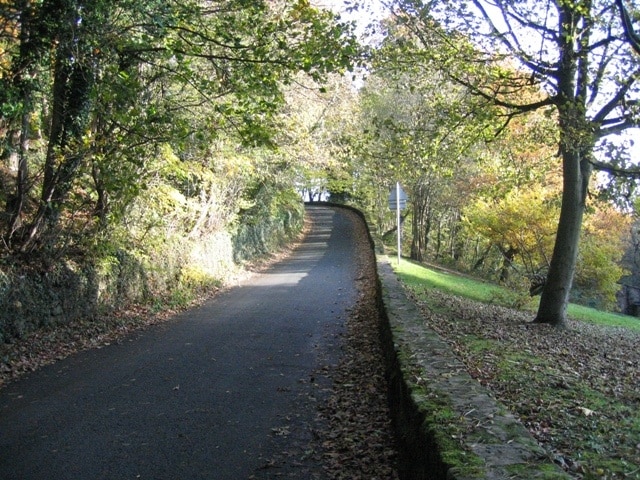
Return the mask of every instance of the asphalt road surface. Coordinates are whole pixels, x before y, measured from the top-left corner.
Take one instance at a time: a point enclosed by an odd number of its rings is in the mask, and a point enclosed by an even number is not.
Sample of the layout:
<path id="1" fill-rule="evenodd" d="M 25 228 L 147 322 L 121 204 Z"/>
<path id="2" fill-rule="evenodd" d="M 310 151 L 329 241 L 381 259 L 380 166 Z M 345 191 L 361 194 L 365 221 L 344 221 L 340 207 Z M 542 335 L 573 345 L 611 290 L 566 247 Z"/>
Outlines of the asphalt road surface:
<path id="1" fill-rule="evenodd" d="M 198 308 L 104 348 L 81 353 L 36 372 L 0 390 L 0 480 L 71 479 L 178 479 L 323 478 L 321 464 L 313 455 L 312 439 L 317 406 L 325 390 L 316 372 L 338 360 L 345 319 L 357 298 L 353 215 L 327 207 L 311 207 L 306 210 L 313 222 L 312 230 L 292 255 L 237 287 L 228 290 Z"/>

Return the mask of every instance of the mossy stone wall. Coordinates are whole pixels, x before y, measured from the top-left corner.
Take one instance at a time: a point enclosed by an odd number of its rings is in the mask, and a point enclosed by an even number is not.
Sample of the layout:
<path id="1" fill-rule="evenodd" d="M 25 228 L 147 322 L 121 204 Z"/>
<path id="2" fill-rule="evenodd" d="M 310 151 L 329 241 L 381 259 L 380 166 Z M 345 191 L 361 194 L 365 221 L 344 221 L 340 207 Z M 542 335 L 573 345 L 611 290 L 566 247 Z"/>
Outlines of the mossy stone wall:
<path id="1" fill-rule="evenodd" d="M 16 266 L 0 266 L 0 342 L 10 342 L 38 329 L 81 320 L 98 321 L 101 314 L 114 309 L 134 304 L 151 304 L 188 298 L 192 289 L 200 289 L 224 283 L 238 273 L 239 264 L 273 252 L 297 236 L 303 227 L 304 211 L 301 202 L 290 202 L 271 206 L 272 215 L 251 215 L 244 224 L 242 218 L 233 233 L 221 231 L 199 238 L 179 238 L 169 239 L 152 253 L 143 253 L 133 248 L 129 250 L 120 249 L 114 254 L 84 261 L 65 261 L 49 266 L 33 266 L 27 269 Z"/>

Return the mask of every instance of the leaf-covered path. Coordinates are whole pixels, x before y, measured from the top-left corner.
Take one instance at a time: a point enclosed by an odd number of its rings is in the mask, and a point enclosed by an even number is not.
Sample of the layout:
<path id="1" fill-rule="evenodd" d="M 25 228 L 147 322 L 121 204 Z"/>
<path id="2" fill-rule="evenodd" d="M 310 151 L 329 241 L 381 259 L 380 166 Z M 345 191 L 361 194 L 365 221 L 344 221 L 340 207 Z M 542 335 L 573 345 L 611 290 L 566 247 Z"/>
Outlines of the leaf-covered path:
<path id="1" fill-rule="evenodd" d="M 376 275 L 363 223 L 353 212 L 319 207 L 309 209 L 312 227 L 306 238 L 287 259 L 198 307 L 156 326 L 125 337 L 104 348 L 90 350 L 42 368 L 0 390 L 0 479 L 152 478 L 156 479 L 343 478 L 394 478 L 395 452 L 387 413 L 382 358 L 377 339 L 377 324 L 371 289 Z"/>

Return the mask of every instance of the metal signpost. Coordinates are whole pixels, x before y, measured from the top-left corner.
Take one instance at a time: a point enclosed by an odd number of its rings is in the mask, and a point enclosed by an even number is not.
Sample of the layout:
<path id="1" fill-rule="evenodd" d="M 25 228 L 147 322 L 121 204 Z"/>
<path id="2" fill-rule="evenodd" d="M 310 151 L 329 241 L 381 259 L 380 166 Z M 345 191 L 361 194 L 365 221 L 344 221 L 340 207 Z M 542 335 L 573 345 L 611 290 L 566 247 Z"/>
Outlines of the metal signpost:
<path id="1" fill-rule="evenodd" d="M 398 265 L 400 265 L 401 255 L 401 221 L 400 212 L 406 208 L 407 198 L 406 194 L 401 187 L 399 182 L 396 183 L 396 188 L 391 190 L 389 197 L 389 208 L 392 210 L 396 210 L 397 230 L 397 253 Z"/>

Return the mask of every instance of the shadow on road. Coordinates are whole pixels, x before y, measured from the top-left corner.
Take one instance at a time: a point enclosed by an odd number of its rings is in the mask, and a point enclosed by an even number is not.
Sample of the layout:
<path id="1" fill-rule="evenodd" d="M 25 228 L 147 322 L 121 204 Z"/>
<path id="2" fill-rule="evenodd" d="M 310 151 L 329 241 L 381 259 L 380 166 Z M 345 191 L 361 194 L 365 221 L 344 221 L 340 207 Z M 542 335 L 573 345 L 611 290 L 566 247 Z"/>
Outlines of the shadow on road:
<path id="1" fill-rule="evenodd" d="M 328 387 L 313 373 L 338 361 L 345 320 L 357 297 L 353 219 L 338 209 L 310 206 L 307 211 L 312 221 L 311 231 L 291 256 L 239 286 L 226 291 L 204 305 L 184 313 L 169 322 L 137 334 L 106 348 L 85 352 L 45 368 L 0 391 L 0 477 L 4 479 L 226 479 L 271 478 L 274 474 L 310 478 L 323 478 L 322 468 L 310 449 L 317 407 Z"/>

